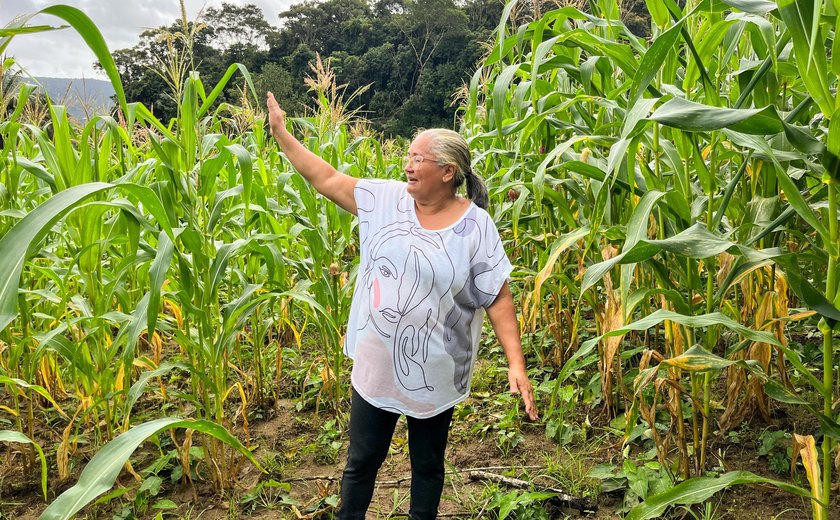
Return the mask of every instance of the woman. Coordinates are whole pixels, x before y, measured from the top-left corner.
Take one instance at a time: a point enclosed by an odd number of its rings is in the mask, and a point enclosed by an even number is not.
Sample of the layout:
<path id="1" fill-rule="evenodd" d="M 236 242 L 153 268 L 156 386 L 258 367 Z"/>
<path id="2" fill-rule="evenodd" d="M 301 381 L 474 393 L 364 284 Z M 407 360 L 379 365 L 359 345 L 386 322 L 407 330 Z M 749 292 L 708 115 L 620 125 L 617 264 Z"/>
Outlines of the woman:
<path id="1" fill-rule="evenodd" d="M 510 392 L 522 394 L 528 418 L 537 420 L 533 391 L 526 370 L 508 277 L 512 269 L 492 220 L 484 209 L 489 201 L 482 179 L 471 171 L 469 147 L 464 139 L 452 130 L 436 129 L 420 132 L 411 143 L 405 167 L 406 182 L 357 179 L 341 173 L 306 148 L 287 131 L 283 112 L 270 92 L 266 95 L 271 132 L 293 166 L 323 195 L 359 218 L 360 264 L 346 336 L 345 353 L 354 360 L 351 379 L 353 388 L 347 463 L 342 477 L 340 519 L 364 519 L 374 490 L 376 474 L 386 456 L 399 415 L 407 417 L 412 472 L 410 517 L 415 520 L 435 518 L 444 482 L 444 454 L 454 405 L 467 397 L 485 308 L 508 360 Z M 459 196 L 456 190 L 465 183 L 469 199 Z"/>

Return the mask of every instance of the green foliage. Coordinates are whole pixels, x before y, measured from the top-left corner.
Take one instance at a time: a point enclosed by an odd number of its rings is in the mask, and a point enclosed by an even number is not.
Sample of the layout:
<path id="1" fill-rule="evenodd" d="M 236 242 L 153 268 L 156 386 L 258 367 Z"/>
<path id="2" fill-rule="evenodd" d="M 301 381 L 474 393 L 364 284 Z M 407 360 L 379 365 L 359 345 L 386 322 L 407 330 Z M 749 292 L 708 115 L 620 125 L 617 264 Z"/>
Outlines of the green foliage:
<path id="1" fill-rule="evenodd" d="M 758 455 L 767 457 L 768 465 L 771 470 L 778 475 L 785 475 L 790 474 L 791 452 L 790 444 L 791 440 L 791 435 L 783 430 L 764 430 L 759 438 L 761 444 L 758 450 Z"/>
<path id="2" fill-rule="evenodd" d="M 733 485 L 761 483 L 773 485 L 790 492 L 803 496 L 809 496 L 806 491 L 786 483 L 765 478 L 746 471 L 733 471 L 716 478 L 710 477 L 697 477 L 683 482 L 667 490 L 648 499 L 631 510 L 625 518 L 627 520 L 642 520 L 660 517 L 668 507 L 675 505 L 687 505 L 701 503 L 707 500 L 716 493 Z"/>
<path id="3" fill-rule="evenodd" d="M 518 400 L 506 393 L 501 395 L 492 403 L 495 411 L 491 414 L 494 420 L 488 423 L 476 423 L 472 428 L 473 432 L 488 436 L 493 439 L 500 453 L 504 457 L 510 456 L 512 452 L 524 439 L 520 426 L 521 420 L 518 408 Z"/>
<path id="4" fill-rule="evenodd" d="M 666 491 L 673 487 L 672 479 L 667 469 L 661 466 L 658 462 L 650 461 L 638 466 L 633 460 L 625 460 L 622 465 L 618 467 L 610 464 L 604 464 L 596 466 L 589 471 L 586 476 L 592 479 L 602 480 L 602 491 L 609 491 L 624 490 L 623 511 L 628 511 L 651 496 L 657 495 Z"/>
<path id="5" fill-rule="evenodd" d="M 554 396 L 571 375 L 597 362 L 605 415 L 624 417 L 624 443 L 648 431 L 660 469 L 684 479 L 706 473 L 708 441 L 718 423 L 724 433 L 753 412 L 770 419 L 767 397 L 802 406 L 812 413 L 824 430 L 822 496 L 829 496 L 831 448 L 837 429 L 837 414 L 827 403 L 836 401 L 833 329 L 838 311 L 836 184 L 831 146 L 834 127 L 830 85 L 836 82 L 827 48 L 835 48 L 833 3 L 780 1 L 777 17 L 765 16 L 776 7 L 770 2 L 679 2 L 644 1 L 651 15 L 651 41 L 641 40 L 619 15 L 616 2 L 589 2 L 587 8 L 561 7 L 533 19 L 518 16 L 519 2 L 507 2 L 491 52 L 471 81 L 462 128 L 472 141 L 479 169 L 490 181 L 494 216 L 517 253 L 525 324 L 530 332 L 551 333 L 553 349 L 539 354 L 557 362 Z M 823 368 L 807 365 L 785 345 L 785 324 L 796 306 L 803 306 L 823 317 Z M 794 370 L 823 396 L 823 411 L 792 391 L 786 380 L 788 369 Z M 549 415 L 550 433 L 562 432 L 561 422 Z M 714 401 L 727 403 L 716 423 Z M 817 504 L 815 519 L 826 515 Z M 725 372 L 727 385 L 715 384 Z"/>
<path id="6" fill-rule="evenodd" d="M 153 111 L 160 120 L 167 121 L 177 116 L 179 96 L 172 94 L 173 83 L 168 81 L 164 69 L 182 54 L 188 53 L 187 70 L 197 70 L 206 84 L 216 84 L 229 64 L 241 63 L 254 73 L 258 99 L 263 99 L 268 90 L 275 93 L 286 111 L 294 115 L 304 115 L 311 101 L 304 79 L 313 75 L 311 66 L 317 55 L 330 60 L 339 84 L 346 85 L 351 92 L 370 87 L 347 108 L 362 109 L 375 127 L 391 135 L 411 135 L 418 127 L 451 126 L 455 113 L 453 95 L 468 79 L 482 55 L 482 42 L 487 40 L 498 19 L 499 3 L 493 0 L 473 0 L 457 4 L 451 0 L 418 0 L 372 3 L 361 0 L 329 0 L 296 3 L 280 14 L 281 28 L 271 28 L 256 5 L 238 6 L 228 3 L 207 10 L 194 22 L 179 20 L 168 26 L 146 30 L 135 47 L 114 51 L 114 58 L 125 86 L 127 99 L 142 103 Z M 230 85 L 218 101 L 236 103 L 238 88 Z M 180 36 L 189 36 L 189 44 Z"/>
<path id="7" fill-rule="evenodd" d="M 498 519 L 501 520 L 508 518 L 519 520 L 547 520 L 551 517 L 547 511 L 541 506 L 542 502 L 556 495 L 553 493 L 542 492 L 512 491 L 505 493 L 500 491 L 496 491 L 489 506 L 490 510 L 497 510 Z"/>
<path id="8" fill-rule="evenodd" d="M 170 418 L 161 418 L 142 424 L 123 434 L 97 452 L 80 475 L 77 483 L 54 500 L 40 517 L 45 520 L 70 518 L 92 500 L 112 487 L 122 468 L 134 450 L 150 436 L 168 428 L 190 428 L 213 436 L 239 450 L 256 464 L 251 454 L 239 441 L 223 428 L 207 421 L 185 420 Z"/>
<path id="9" fill-rule="evenodd" d="M 488 180 L 492 214 L 517 268 L 513 275 L 528 357 L 537 364 L 547 436 L 569 447 L 591 435 L 590 424 L 575 417 L 577 407 L 599 404 L 606 430 L 622 438 L 624 461 L 591 470 L 605 490 L 624 490 L 630 518 L 650 518 L 702 502 L 734 484 L 767 483 L 812 500 L 815 520 L 828 518 L 837 423 L 836 326 L 840 313 L 837 182 L 840 129 L 834 114 L 837 78 L 836 12 L 830 3 L 741 1 L 680 3 L 648 0 L 653 40 L 642 39 L 613 1 L 590 2 L 586 10 L 544 2 L 354 1 L 329 1 L 296 5 L 284 14 L 285 29 L 272 31 L 253 8 L 225 5 L 204 19 L 151 30 L 136 48 L 117 52 L 113 64 L 95 27 L 75 10 L 61 6 L 49 9 L 84 34 L 115 83 L 126 86 L 119 118 L 103 117 L 77 128 L 61 106 L 50 106 L 43 127 L 27 124 L 21 114 L 32 91 L 20 88 L 13 112 L 0 125 L 0 377 L 20 443 L 44 415 L 65 430 L 58 470 L 72 466 L 69 446 L 84 442 L 96 453 L 77 484 L 51 506 L 56 515 L 77 510 L 108 489 L 132 451 L 163 418 L 129 429 L 134 418 L 185 405 L 208 436 L 190 448 L 166 448 L 125 510 L 126 515 L 171 507 L 157 497 L 168 479 L 209 478 L 219 490 L 231 488 L 245 448 L 223 429 L 236 425 L 243 439 L 272 396 L 293 397 L 298 409 L 340 409 L 347 399 L 347 370 L 341 349 L 358 251 L 354 220 L 305 185 L 274 146 L 254 105 L 268 88 L 281 95 L 288 110 L 313 112 L 289 121 L 306 145 L 340 170 L 359 177 L 399 177 L 400 145 L 358 136 L 351 110 L 366 107 L 378 128 L 403 135 L 422 125 L 450 125 L 456 113 L 474 152 L 474 169 Z M 771 421 L 770 399 L 808 411 L 824 433 L 822 449 L 789 453 L 781 432 L 765 431 L 760 450 L 771 469 L 785 475 L 793 456 L 804 459 L 811 490 L 740 471 L 709 477 L 707 452 L 719 426 L 722 439 L 756 413 Z M 504 370 L 490 364 L 473 393 L 492 409 L 493 422 L 470 425 L 510 457 L 524 439 L 515 398 L 504 394 Z M 490 506 L 502 518 L 543 518 L 540 494 L 496 492 Z M 293 507 L 282 484 L 266 481 L 234 507 Z M 324 462 L 334 461 L 342 445 L 338 421 L 325 421 L 314 445 Z M 796 320 L 813 329 L 823 348 L 806 353 L 787 346 L 787 328 Z M 329 515 L 338 499 L 327 493 L 300 514 Z M 461 107 L 450 106 L 452 91 L 470 76 Z M 498 38 L 473 75 L 483 38 Z M 464 403 L 457 418 L 473 421 L 479 407 Z M 310 67 L 317 53 L 331 56 L 331 67 Z M 314 74 L 311 94 L 300 87 L 305 74 Z M 118 455 L 113 450 L 127 434 L 133 441 Z M 196 466 L 173 463 L 180 456 L 202 461 Z M 815 482 L 819 458 L 823 464 L 822 483 Z M 244 77 L 246 96 L 232 78 Z"/>
<path id="10" fill-rule="evenodd" d="M 315 458 L 318 463 L 325 464 L 332 464 L 336 462 L 339 451 L 343 445 L 342 439 L 342 433 L 338 427 L 337 419 L 330 419 L 323 424 L 320 429 L 321 430 L 316 439 Z"/>
<path id="11" fill-rule="evenodd" d="M 41 464 L 41 486 L 44 498 L 47 499 L 47 475 L 48 471 L 46 458 L 41 447 L 30 439 L 21 433 L 16 431 L 4 430 L 0 430 L 0 442 L 11 442 L 20 443 L 33 446 L 37 453 Z"/>

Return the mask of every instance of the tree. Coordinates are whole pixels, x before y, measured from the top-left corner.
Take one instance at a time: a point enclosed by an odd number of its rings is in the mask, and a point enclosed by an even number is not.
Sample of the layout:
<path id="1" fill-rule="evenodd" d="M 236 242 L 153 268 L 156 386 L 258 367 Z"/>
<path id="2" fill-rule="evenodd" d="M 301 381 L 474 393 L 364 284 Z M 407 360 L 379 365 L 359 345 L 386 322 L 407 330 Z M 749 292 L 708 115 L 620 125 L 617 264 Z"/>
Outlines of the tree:
<path id="1" fill-rule="evenodd" d="M 254 85 L 258 99 L 265 99 L 266 93 L 272 91 L 285 110 L 292 114 L 299 114 L 303 113 L 309 101 L 308 97 L 288 70 L 275 63 L 267 63 L 260 72 L 254 76 Z"/>
<path id="2" fill-rule="evenodd" d="M 356 44 L 360 40 L 369 42 L 369 35 L 364 32 L 365 24 L 360 21 L 373 17 L 366 0 L 328 0 L 324 2 L 317 2 L 313 0 L 307 0 L 302 3 L 291 6 L 290 9 L 280 14 L 282 29 L 274 45 L 277 49 L 287 51 L 295 48 L 302 43 L 323 56 L 328 56 L 339 50 L 344 50 Z"/>
<path id="3" fill-rule="evenodd" d="M 418 126 L 450 126 L 455 115 L 451 94 L 468 81 L 484 51 L 482 43 L 491 37 L 505 5 L 502 0 L 306 0 L 279 14 L 281 28 L 271 28 L 254 5 L 241 7 L 228 3 L 207 10 L 198 23 L 185 25 L 183 19 L 172 25 L 145 32 L 137 46 L 115 52 L 115 60 L 122 75 L 128 100 L 146 103 L 161 118 L 173 117 L 177 111 L 174 77 L 183 77 L 184 68 L 177 74 L 161 74 L 161 70 L 173 69 L 174 57 L 190 54 L 188 70 L 199 70 L 205 85 L 215 84 L 231 63 L 243 63 L 254 76 L 258 96 L 270 89 L 283 100 L 284 108 L 291 114 L 301 113 L 310 97 L 303 80 L 311 71 L 310 65 L 319 54 L 323 60 L 329 59 L 339 85 L 347 85 L 348 109 L 361 111 L 377 128 L 391 134 L 409 134 Z M 231 83 L 218 101 L 233 100 L 239 87 Z M 172 34 L 191 35 L 192 39 L 172 38 Z"/>
<path id="4" fill-rule="evenodd" d="M 261 9 L 254 4 L 239 6 L 224 1 L 221 6 L 208 8 L 200 18 L 207 26 L 212 38 L 212 45 L 223 52 L 233 47 L 253 47 L 264 51 L 267 47 L 266 38 L 275 31 L 266 20 Z"/>
<path id="5" fill-rule="evenodd" d="M 190 71 L 197 71 L 205 85 L 215 85 L 231 63 L 243 63 L 251 72 L 261 69 L 267 58 L 267 41 L 274 31 L 266 21 L 260 9 L 253 4 L 240 7 L 229 3 L 223 3 L 220 8 L 210 8 L 196 23 L 181 19 L 170 25 L 144 31 L 138 44 L 132 48 L 117 50 L 112 54 L 123 81 L 127 99 L 132 102 L 140 102 L 152 109 L 159 118 L 166 121 L 176 116 L 181 87 Z M 230 84 L 217 102 L 234 99 L 238 94 L 236 85 Z"/>
<path id="6" fill-rule="evenodd" d="M 436 56 L 440 44 L 451 34 L 463 34 L 467 32 L 467 19 L 465 14 L 455 6 L 452 0 L 414 0 L 407 3 L 406 15 L 400 17 L 399 29 L 404 34 L 406 42 L 414 54 L 416 66 L 413 72 L 412 93 L 429 62 Z"/>

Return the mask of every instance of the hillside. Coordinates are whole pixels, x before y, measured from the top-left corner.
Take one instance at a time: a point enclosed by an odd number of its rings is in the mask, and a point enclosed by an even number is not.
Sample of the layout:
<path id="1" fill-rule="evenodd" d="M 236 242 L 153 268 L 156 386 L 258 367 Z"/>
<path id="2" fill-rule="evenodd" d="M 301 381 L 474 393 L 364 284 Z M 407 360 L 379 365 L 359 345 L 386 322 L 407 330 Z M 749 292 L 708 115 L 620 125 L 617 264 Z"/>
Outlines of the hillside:
<path id="1" fill-rule="evenodd" d="M 109 113 L 114 103 L 111 98 L 114 94 L 114 89 L 109 81 L 96 79 L 39 77 L 35 79 L 46 91 L 54 103 L 66 105 L 71 116 L 83 121 L 96 114 Z"/>

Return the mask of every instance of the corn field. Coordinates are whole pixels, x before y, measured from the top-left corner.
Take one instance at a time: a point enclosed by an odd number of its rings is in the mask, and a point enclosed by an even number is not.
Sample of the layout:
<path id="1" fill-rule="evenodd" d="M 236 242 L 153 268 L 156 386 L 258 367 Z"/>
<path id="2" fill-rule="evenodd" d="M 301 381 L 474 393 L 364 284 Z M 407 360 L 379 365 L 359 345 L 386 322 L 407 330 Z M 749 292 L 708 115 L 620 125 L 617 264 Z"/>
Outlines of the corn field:
<path id="1" fill-rule="evenodd" d="M 618 439 L 628 459 L 645 431 L 670 485 L 627 511 L 627 519 L 657 518 L 738 484 L 766 484 L 805 499 L 815 520 L 837 519 L 837 475 L 840 464 L 840 371 L 836 325 L 840 319 L 840 118 L 833 117 L 838 109 L 840 2 L 815 0 L 688 0 L 682 7 L 672 0 L 647 0 L 653 37 L 642 40 L 624 27 L 617 0 L 601 0 L 540 11 L 510 0 L 486 57 L 458 95 L 458 128 L 471 142 L 475 170 L 487 179 L 491 209 L 514 267 L 513 281 L 527 358 L 546 380 L 539 402 L 545 424 L 567 421 L 561 393 L 592 379 L 598 397 L 594 412 L 603 423 L 620 424 Z M 0 457 L 37 477 L 45 506 L 41 518 L 70 518 L 111 488 L 140 444 L 167 430 L 187 467 L 193 444 L 204 447 L 211 487 L 221 494 L 234 488 L 243 466 L 255 463 L 250 428 L 256 411 L 272 400 L 287 370 L 287 352 L 315 344 L 316 355 L 303 361 L 308 383 L 298 391 L 324 413 L 336 413 L 347 404 L 349 369 L 341 351 L 357 264 L 358 244 L 354 218 L 321 197 L 298 176 L 273 142 L 247 69 L 233 65 L 220 84 L 206 87 L 189 66 L 188 46 L 166 72 L 178 104 L 178 119 L 160 122 L 148 107 L 126 102 L 116 69 L 99 31 L 81 10 L 59 5 L 43 9 L 80 32 L 117 90 L 118 110 L 78 125 L 61 105 L 47 104 L 33 116 L 34 86 L 4 93 L 0 123 L 0 401 Z M 377 140 L 345 105 L 328 65 L 317 63 L 310 86 L 316 101 L 311 114 L 292 121 L 304 144 L 341 171 L 356 177 L 402 178 L 404 142 Z M 790 461 L 805 479 L 773 479 L 737 469 L 712 475 L 712 441 L 757 418 L 771 424 L 780 405 L 809 416 L 816 429 L 792 432 Z M 806 356 L 790 342 L 791 333 L 806 330 L 822 341 L 816 355 Z M 0 31 L 0 55 L 12 38 L 39 39 L 23 21 Z M 240 104 L 215 103 L 230 82 L 242 85 Z"/>

